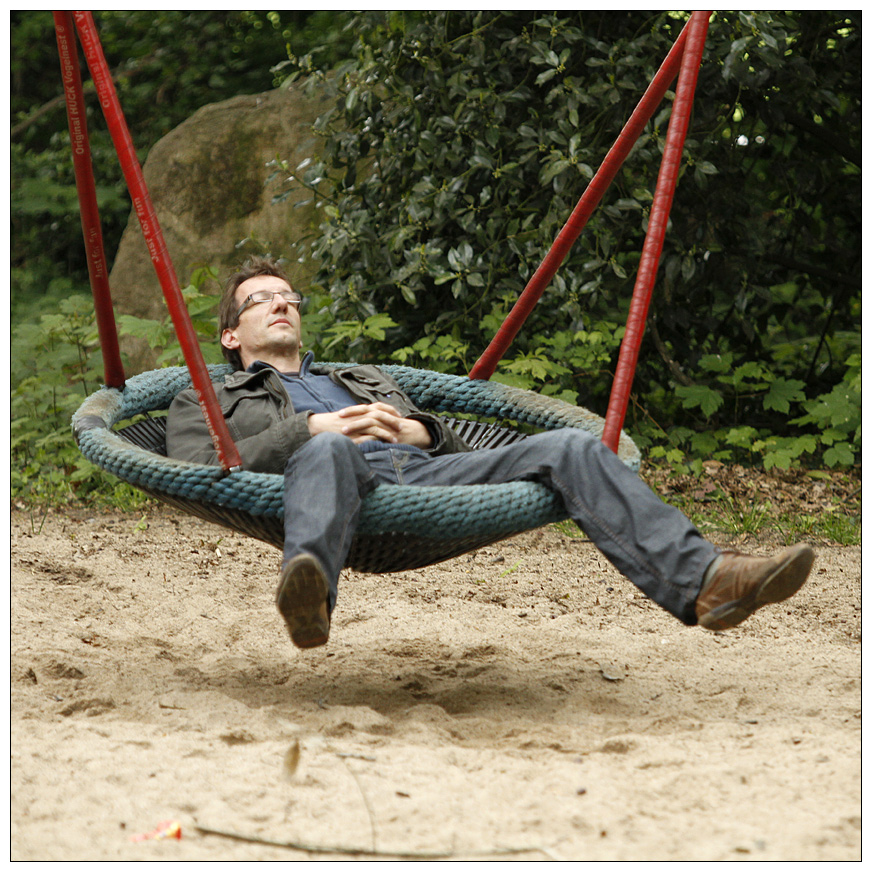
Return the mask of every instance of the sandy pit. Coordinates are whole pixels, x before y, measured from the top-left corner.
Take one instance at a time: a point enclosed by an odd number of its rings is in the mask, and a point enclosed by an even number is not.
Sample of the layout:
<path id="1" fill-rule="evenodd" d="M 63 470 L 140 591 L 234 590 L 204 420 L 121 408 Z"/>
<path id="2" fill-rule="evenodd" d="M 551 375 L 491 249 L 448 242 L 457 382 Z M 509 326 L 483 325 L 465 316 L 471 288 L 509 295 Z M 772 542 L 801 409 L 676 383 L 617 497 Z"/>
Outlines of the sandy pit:
<path id="1" fill-rule="evenodd" d="M 734 631 L 715 634 L 683 626 L 644 598 L 585 541 L 547 527 L 423 570 L 387 576 L 344 573 L 329 645 L 304 653 L 293 648 L 272 602 L 280 552 L 267 546 L 160 506 L 138 515 L 53 510 L 44 519 L 13 509 L 11 520 L 11 859 L 16 860 L 273 860 L 411 858 L 546 860 L 859 860 L 861 843 L 860 548 L 821 544 L 811 579 L 794 599 L 762 611 Z M 166 821 L 180 825 L 181 838 L 134 840 Z M 768 553 L 779 545 L 763 542 L 754 547 Z"/>

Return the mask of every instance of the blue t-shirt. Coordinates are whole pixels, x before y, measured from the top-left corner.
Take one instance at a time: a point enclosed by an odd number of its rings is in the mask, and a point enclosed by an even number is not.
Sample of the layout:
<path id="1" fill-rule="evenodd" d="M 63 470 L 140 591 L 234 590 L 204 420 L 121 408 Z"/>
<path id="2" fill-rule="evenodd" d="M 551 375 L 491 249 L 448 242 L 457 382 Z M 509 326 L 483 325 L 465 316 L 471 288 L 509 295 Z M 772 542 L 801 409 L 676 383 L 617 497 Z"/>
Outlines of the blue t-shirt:
<path id="1" fill-rule="evenodd" d="M 346 389 L 332 381 L 329 376 L 312 374 L 310 369 L 314 359 L 314 353 L 310 351 L 302 359 L 299 373 L 289 373 L 276 371 L 289 395 L 294 408 L 298 412 L 311 411 L 315 413 L 334 412 L 358 403 Z M 270 365 L 257 360 L 249 367 L 249 371 L 258 371 Z"/>
<path id="2" fill-rule="evenodd" d="M 315 356 L 310 350 L 302 359 L 299 373 L 287 373 L 276 370 L 290 398 L 295 411 L 300 412 L 310 411 L 316 414 L 328 412 L 334 412 L 359 403 L 345 388 L 337 384 L 327 375 L 313 374 L 310 370 Z M 361 451 L 366 452 L 384 450 L 389 447 L 424 453 L 417 447 L 404 444 L 391 444 L 378 441 L 368 441 L 357 444 Z M 255 361 L 247 371 L 255 372 L 271 366 L 260 361 Z M 436 438 L 431 430 L 431 438 Z"/>

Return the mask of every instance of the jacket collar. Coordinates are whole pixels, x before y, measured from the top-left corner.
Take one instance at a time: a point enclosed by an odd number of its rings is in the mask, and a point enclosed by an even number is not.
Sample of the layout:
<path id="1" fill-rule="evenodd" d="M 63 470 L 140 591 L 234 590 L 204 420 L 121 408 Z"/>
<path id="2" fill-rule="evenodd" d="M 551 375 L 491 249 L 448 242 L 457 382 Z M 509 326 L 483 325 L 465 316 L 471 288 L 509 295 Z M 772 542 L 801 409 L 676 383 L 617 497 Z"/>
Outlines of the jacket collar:
<path id="1" fill-rule="evenodd" d="M 299 373 L 287 373 L 290 375 L 295 375 L 304 376 L 308 375 L 314 359 L 314 353 L 311 351 L 307 351 L 301 362 Z M 246 371 L 249 373 L 256 373 L 265 369 L 269 369 L 274 371 L 279 372 L 276 368 L 269 364 L 259 360 L 257 360 L 250 365 Z"/>
<path id="2" fill-rule="evenodd" d="M 262 361 L 256 361 L 244 370 L 237 370 L 227 375 L 224 381 L 225 388 L 234 389 L 244 387 L 250 384 L 259 382 L 268 377 L 270 373 L 280 374 L 276 368 Z M 300 375 L 308 375 L 314 360 L 314 352 L 308 351 L 301 362 Z"/>

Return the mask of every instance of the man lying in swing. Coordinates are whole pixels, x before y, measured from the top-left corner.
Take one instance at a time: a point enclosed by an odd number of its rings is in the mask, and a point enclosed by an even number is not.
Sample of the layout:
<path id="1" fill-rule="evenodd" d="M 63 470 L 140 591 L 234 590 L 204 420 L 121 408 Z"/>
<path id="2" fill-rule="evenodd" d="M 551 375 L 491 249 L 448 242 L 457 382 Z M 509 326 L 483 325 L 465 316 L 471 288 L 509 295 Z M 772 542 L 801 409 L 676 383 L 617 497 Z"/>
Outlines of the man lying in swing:
<path id="1" fill-rule="evenodd" d="M 811 569 L 815 554 L 807 544 L 795 545 L 770 558 L 723 551 L 707 541 L 681 512 L 663 502 L 609 449 L 585 431 L 570 428 L 540 433 L 501 448 L 474 451 L 437 417 L 419 410 L 388 375 L 373 366 L 353 366 L 333 371 L 317 367 L 310 351 L 301 357 L 301 299 L 275 260 L 252 257 L 228 280 L 219 309 L 219 331 L 225 356 L 237 369 L 215 388 L 220 405 L 247 471 L 284 474 L 284 550 L 276 601 L 294 644 L 304 649 L 326 643 L 338 591 L 338 579 L 350 549 L 363 498 L 377 486 L 410 485 L 440 486 L 493 484 L 524 480 L 539 482 L 560 495 L 570 516 L 609 560 L 651 599 L 685 623 L 719 631 L 736 626 L 762 606 L 786 600 L 801 588 Z M 208 464 L 219 462 L 194 389 L 178 394 L 168 411 L 167 446 L 169 457 Z"/>

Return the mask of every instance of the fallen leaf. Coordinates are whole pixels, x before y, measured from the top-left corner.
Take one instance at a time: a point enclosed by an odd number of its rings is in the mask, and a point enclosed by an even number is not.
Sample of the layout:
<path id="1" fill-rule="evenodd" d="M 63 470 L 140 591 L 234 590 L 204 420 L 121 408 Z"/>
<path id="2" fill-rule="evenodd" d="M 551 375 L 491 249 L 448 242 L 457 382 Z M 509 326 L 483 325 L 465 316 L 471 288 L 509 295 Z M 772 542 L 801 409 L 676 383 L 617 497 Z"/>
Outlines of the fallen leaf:
<path id="1" fill-rule="evenodd" d="M 299 740 L 295 739 L 284 756 L 283 763 L 283 770 L 284 776 L 288 779 L 293 779 L 299 765 L 301 753 Z"/>

